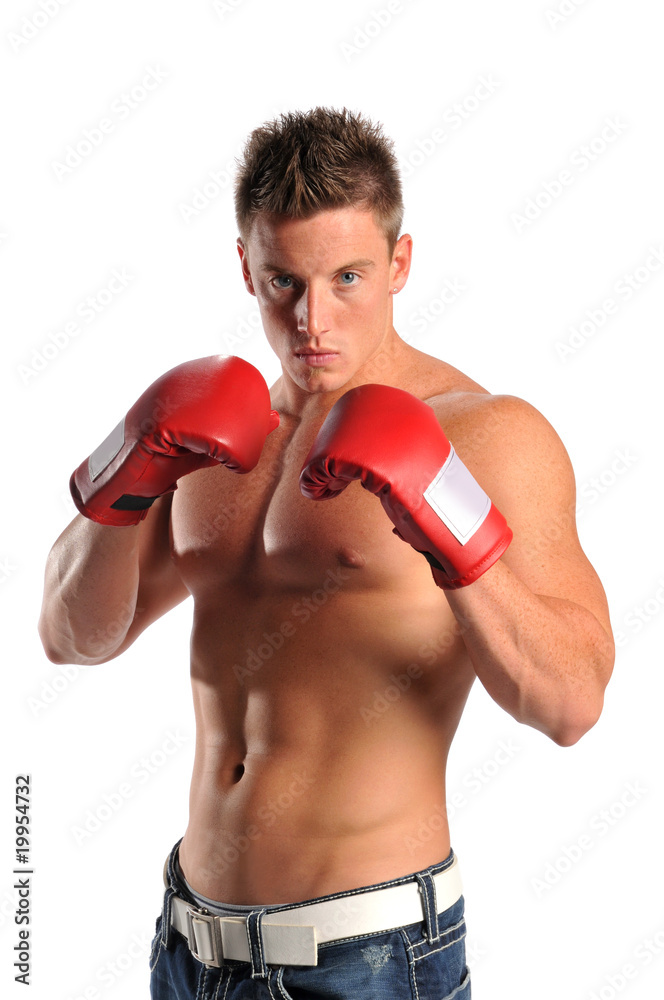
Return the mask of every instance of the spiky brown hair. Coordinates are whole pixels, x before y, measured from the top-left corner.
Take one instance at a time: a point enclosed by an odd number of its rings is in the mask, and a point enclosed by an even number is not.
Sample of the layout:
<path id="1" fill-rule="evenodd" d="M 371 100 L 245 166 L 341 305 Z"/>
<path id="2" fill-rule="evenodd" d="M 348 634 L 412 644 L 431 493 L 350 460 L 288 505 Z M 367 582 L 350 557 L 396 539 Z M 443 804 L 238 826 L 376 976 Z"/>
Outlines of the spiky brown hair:
<path id="1" fill-rule="evenodd" d="M 256 128 L 247 139 L 235 182 L 235 213 L 241 237 L 246 243 L 255 215 L 263 212 L 289 218 L 306 218 L 321 210 L 352 205 L 372 210 L 387 239 L 390 257 L 398 240 L 403 219 L 402 185 L 392 141 L 385 136 L 380 125 L 348 110 L 317 107 L 307 111 L 288 112 Z"/>

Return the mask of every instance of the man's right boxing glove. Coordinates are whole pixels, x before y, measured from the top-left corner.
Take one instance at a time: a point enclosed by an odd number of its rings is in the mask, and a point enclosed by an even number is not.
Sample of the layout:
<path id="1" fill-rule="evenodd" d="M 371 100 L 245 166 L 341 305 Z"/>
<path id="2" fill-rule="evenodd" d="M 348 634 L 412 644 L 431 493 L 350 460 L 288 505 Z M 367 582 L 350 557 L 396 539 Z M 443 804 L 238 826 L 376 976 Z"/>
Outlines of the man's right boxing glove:
<path id="1" fill-rule="evenodd" d="M 330 409 L 307 456 L 299 479 L 302 494 L 317 501 L 336 497 L 354 480 L 379 497 L 397 535 L 428 559 L 436 585 L 448 591 L 472 584 L 497 561 L 512 541 L 512 532 L 502 515 L 459 458 L 442 429 L 432 407 L 406 390 L 382 384 L 362 384 L 347 391 Z"/>
<path id="2" fill-rule="evenodd" d="M 194 471 L 221 463 L 239 473 L 247 473 L 257 464 L 267 435 L 279 425 L 279 415 L 271 408 L 269 390 L 261 372 L 242 358 L 216 355 L 184 363 L 166 372 L 143 393 L 107 438 L 72 474 L 70 488 L 77 509 L 91 520 L 106 525 L 123 526 L 136 524 L 146 516 L 149 507 L 160 496 L 176 489 L 178 479 Z"/>

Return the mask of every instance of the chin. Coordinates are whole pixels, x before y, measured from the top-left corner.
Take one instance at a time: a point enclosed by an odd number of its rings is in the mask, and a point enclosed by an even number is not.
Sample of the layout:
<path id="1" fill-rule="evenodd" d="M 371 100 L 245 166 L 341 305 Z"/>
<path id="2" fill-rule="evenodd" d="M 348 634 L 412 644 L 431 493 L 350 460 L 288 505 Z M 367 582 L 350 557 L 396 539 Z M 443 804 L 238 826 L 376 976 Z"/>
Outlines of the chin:
<path id="1" fill-rule="evenodd" d="M 306 392 L 317 394 L 335 392 L 347 385 L 353 377 L 346 372 L 330 372 L 322 368 L 312 370 L 304 375 L 301 371 L 296 374 L 292 371 L 287 372 L 293 382 Z"/>

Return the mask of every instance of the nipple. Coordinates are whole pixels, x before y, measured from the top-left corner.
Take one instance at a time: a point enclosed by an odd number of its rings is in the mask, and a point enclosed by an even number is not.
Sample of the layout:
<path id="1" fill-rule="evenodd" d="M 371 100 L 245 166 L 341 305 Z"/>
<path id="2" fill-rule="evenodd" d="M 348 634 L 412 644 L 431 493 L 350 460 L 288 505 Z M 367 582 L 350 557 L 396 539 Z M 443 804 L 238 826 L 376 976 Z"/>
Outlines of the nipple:
<path id="1" fill-rule="evenodd" d="M 348 546 L 343 546 L 338 549 L 337 558 L 341 565 L 351 568 L 361 568 L 365 565 L 366 561 L 365 557 L 358 550 Z"/>

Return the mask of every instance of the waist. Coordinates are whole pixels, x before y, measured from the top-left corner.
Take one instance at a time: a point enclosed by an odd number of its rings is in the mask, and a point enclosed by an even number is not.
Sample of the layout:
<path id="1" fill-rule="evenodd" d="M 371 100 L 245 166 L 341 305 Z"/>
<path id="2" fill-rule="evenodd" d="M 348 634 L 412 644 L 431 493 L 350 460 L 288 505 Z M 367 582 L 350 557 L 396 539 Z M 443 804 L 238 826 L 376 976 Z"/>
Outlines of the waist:
<path id="1" fill-rule="evenodd" d="M 164 921 L 183 935 L 195 957 L 204 963 L 218 966 L 224 958 L 255 962 L 251 947 L 251 936 L 259 935 L 256 950 L 262 963 L 316 965 L 318 947 L 351 937 L 370 935 L 401 926 L 424 922 L 429 940 L 438 939 L 439 927 L 437 914 L 457 912 L 452 908 L 460 906 L 458 928 L 460 934 L 462 925 L 462 888 L 456 858 L 451 850 L 444 861 L 429 865 L 426 869 L 344 892 L 332 893 L 302 900 L 293 904 L 267 904 L 263 902 L 241 906 L 207 898 L 194 890 L 185 878 L 179 863 L 179 852 L 182 842 L 177 843 L 167 859 L 164 868 L 164 882 L 167 888 L 164 900 Z"/>
<path id="2" fill-rule="evenodd" d="M 212 899 L 224 899 L 231 903 L 286 902 L 350 889 L 419 870 L 447 856 L 451 847 L 446 813 L 444 781 L 438 772 L 428 780 L 402 766 L 397 774 L 384 773 L 365 785 L 367 775 L 357 774 L 341 783 L 303 769 L 297 776 L 281 783 L 254 783 L 245 775 L 229 793 L 220 795 L 213 787 L 191 789 L 189 822 L 179 855 L 187 881 L 199 892 Z"/>

